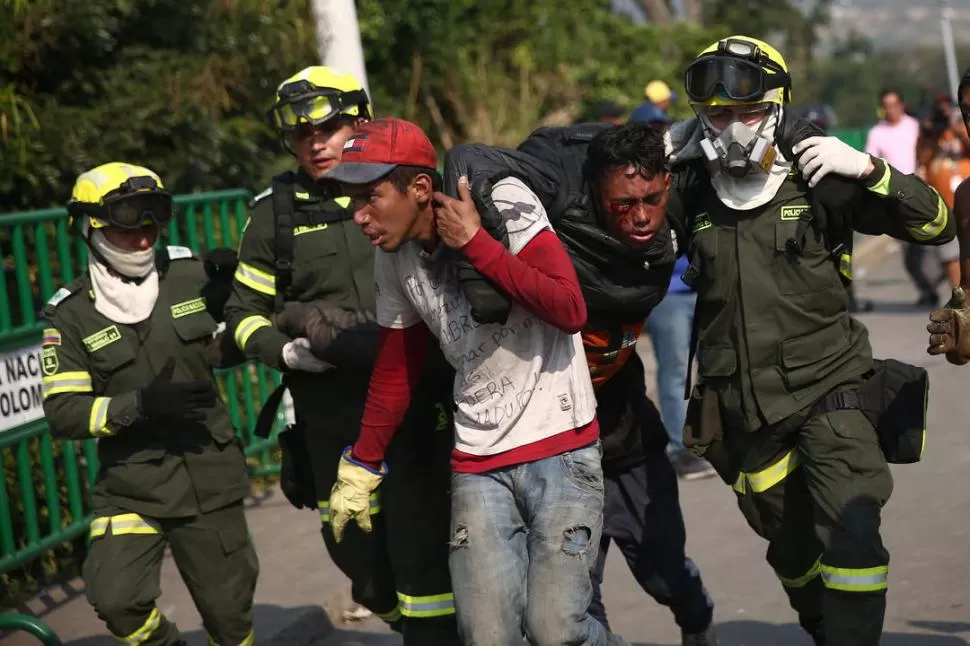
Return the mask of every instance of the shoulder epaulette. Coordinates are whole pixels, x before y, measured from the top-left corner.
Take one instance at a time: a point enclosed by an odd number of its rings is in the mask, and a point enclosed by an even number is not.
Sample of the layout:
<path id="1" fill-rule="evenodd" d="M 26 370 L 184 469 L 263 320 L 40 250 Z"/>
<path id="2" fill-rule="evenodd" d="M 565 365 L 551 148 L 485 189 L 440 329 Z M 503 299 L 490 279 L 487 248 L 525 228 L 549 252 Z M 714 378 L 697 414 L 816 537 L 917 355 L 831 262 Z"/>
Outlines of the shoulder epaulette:
<path id="1" fill-rule="evenodd" d="M 194 259 L 198 259 L 196 255 L 188 247 L 182 246 L 170 245 L 166 247 L 169 260 Z"/>
<path id="2" fill-rule="evenodd" d="M 252 207 L 266 198 L 271 196 L 273 192 L 273 186 L 271 185 L 260 193 L 255 196 L 250 203 L 250 207 Z"/>
<path id="3" fill-rule="evenodd" d="M 59 289 L 55 292 L 42 309 L 42 316 L 47 317 L 53 316 L 58 306 L 71 297 L 82 290 L 83 286 L 83 279 L 79 277 L 66 286 Z"/>

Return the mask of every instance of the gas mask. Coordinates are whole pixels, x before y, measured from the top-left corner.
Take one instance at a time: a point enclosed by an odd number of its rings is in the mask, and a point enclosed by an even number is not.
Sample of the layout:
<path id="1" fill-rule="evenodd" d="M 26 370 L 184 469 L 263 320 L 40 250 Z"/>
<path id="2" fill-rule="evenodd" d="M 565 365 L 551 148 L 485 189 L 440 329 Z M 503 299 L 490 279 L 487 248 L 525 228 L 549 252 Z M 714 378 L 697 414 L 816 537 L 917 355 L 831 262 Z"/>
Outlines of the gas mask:
<path id="1" fill-rule="evenodd" d="M 756 130 L 736 120 L 731 122 L 724 130 L 718 133 L 712 128 L 706 118 L 701 116 L 705 137 L 700 141 L 700 146 L 708 162 L 719 165 L 721 169 L 733 178 L 743 178 L 753 171 L 767 174 L 774 164 L 776 153 L 773 140 L 778 116 L 777 109 L 766 116 Z"/>

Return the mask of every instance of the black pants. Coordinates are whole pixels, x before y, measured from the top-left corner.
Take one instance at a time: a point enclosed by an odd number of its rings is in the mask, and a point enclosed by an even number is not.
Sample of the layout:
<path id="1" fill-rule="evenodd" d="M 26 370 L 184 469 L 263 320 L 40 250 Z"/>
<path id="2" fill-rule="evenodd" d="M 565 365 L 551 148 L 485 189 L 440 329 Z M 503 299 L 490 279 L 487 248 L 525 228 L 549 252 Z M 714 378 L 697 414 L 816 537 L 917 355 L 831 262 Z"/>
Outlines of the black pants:
<path id="1" fill-rule="evenodd" d="M 712 622 L 713 604 L 704 587 L 697 567 L 685 554 L 686 533 L 679 501 L 677 476 L 665 452 L 652 452 L 643 463 L 621 472 L 604 474 L 605 493 L 603 529 L 596 566 L 593 573 L 593 598 L 589 612 L 607 627 L 608 623 L 601 595 L 601 589 L 607 553 L 611 541 L 616 543 L 640 586 L 659 603 L 670 608 L 678 625 L 686 632 L 702 632 Z"/>
<path id="2" fill-rule="evenodd" d="M 352 522 L 346 528 L 342 542 L 336 543 L 330 526 L 329 495 L 335 481 L 338 462 L 346 443 L 321 429 L 307 428 L 306 441 L 313 465 L 314 481 L 322 524 L 322 535 L 331 559 L 351 581 L 353 599 L 403 633 L 405 646 L 459 646 L 448 564 L 448 546 L 450 519 L 450 452 L 453 445 L 453 429 L 450 416 L 443 410 L 425 424 L 408 426 L 400 431 L 389 449 L 386 460 L 390 472 L 371 501 L 373 531 L 367 535 Z"/>

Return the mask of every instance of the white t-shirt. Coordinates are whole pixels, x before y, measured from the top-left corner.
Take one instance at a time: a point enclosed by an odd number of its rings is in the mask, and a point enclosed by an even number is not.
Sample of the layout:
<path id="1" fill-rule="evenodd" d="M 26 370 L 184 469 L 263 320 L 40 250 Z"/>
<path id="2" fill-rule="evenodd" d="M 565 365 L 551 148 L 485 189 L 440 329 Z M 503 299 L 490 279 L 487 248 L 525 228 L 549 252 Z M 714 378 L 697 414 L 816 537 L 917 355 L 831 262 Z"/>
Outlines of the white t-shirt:
<path id="1" fill-rule="evenodd" d="M 460 291 L 454 264 L 446 260 L 443 247 L 428 255 L 415 242 L 408 242 L 394 253 L 376 251 L 377 323 L 388 328 L 406 328 L 423 321 L 439 341 L 445 357 L 457 371 L 454 392 L 456 404 L 456 449 L 469 455 L 492 456 L 589 424 L 595 415 L 595 399 L 579 334 L 569 334 L 548 325 L 514 302 L 506 324 L 479 324 L 471 318 L 471 305 Z M 510 251 L 516 255 L 543 229 L 551 228 L 547 215 L 537 196 L 518 179 L 510 178 L 496 182 L 491 197 L 507 223 Z"/>

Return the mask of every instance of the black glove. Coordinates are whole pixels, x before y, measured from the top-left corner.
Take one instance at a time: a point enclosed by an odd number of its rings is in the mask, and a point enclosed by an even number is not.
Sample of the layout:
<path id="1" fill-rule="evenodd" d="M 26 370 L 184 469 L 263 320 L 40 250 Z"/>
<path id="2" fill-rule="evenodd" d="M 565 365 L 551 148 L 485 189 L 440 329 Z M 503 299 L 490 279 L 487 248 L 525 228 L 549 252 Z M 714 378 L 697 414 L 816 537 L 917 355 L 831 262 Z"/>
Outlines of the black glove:
<path id="1" fill-rule="evenodd" d="M 175 365 L 175 359 L 170 357 L 162 369 L 149 385 L 138 391 L 138 407 L 141 413 L 151 421 L 202 421 L 206 416 L 200 409 L 209 408 L 215 405 L 217 397 L 211 381 L 172 382 Z"/>
<path id="2" fill-rule="evenodd" d="M 231 283 L 238 264 L 238 257 L 236 251 L 227 247 L 218 247 L 207 252 L 204 257 L 203 263 L 206 274 L 210 280 L 222 282 Z"/>
<path id="3" fill-rule="evenodd" d="M 210 315 L 218 322 L 224 322 L 224 308 L 232 292 L 232 282 L 238 263 L 237 253 L 229 248 L 221 247 L 210 250 L 204 257 L 204 268 L 208 279 L 201 291 L 201 295 L 205 298 L 206 307 Z"/>

